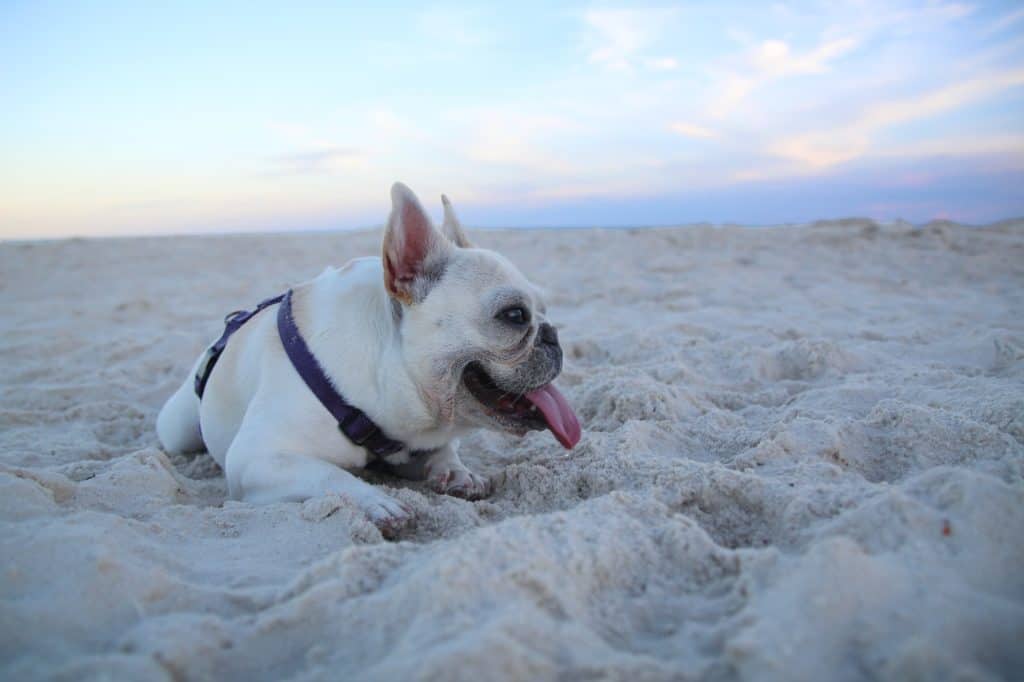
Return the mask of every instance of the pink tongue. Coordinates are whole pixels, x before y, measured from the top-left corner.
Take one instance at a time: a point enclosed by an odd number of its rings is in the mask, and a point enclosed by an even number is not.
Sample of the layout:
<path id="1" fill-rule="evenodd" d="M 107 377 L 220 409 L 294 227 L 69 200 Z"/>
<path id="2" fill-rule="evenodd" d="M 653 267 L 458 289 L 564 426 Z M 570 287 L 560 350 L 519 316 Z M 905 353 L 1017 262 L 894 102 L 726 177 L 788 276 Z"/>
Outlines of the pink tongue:
<path id="1" fill-rule="evenodd" d="M 581 436 L 581 427 L 575 414 L 564 397 L 553 384 L 550 383 L 525 394 L 526 398 L 532 402 L 542 413 L 549 428 L 559 442 L 567 449 L 572 449 L 578 442 Z"/>

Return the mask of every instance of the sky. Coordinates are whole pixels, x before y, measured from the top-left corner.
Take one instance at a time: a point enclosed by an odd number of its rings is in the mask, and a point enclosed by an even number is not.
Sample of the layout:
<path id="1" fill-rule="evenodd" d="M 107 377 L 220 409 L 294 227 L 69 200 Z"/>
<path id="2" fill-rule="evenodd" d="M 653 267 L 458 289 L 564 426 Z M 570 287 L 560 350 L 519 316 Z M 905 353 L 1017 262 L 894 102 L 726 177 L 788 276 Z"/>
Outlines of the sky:
<path id="1" fill-rule="evenodd" d="M 60 2 L 0 0 L 0 238 L 342 229 L 380 225 L 388 215 L 390 183 L 401 179 L 415 190 L 431 214 L 440 215 L 440 193 L 448 193 L 465 225 L 487 227 L 674 225 L 701 222 L 765 225 L 852 216 L 924 222 L 938 217 L 979 224 L 1024 214 L 1024 2 L 912 2 L 871 0 L 818 2 L 559 3 L 421 4 L 206 2 Z"/>

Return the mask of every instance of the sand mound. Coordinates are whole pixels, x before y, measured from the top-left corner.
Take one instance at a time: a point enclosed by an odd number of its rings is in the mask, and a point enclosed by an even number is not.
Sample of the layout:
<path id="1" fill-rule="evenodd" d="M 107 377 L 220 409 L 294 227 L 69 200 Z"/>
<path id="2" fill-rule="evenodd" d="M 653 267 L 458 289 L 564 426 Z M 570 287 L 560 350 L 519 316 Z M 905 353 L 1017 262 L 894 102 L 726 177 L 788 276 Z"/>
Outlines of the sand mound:
<path id="1" fill-rule="evenodd" d="M 223 478 L 210 457 L 169 457 L 155 444 L 154 415 L 227 311 L 254 303 L 349 257 L 376 253 L 378 235 L 368 233 L 90 241 L 1 245 L 0 363 L 0 677 L 12 679 L 854 679 L 1009 679 L 1024 671 L 1024 276 L 1024 225 L 1013 222 L 976 230 L 939 222 L 921 228 L 856 219 L 774 230 L 712 229 L 480 233 L 476 240 L 504 252 L 547 289 L 567 352 L 561 386 L 584 422 L 584 440 L 568 455 L 546 432 L 518 439 L 482 432 L 462 443 L 463 458 L 496 484 L 492 498 L 474 503 L 436 495 L 424 486 L 367 474 L 416 511 L 417 523 L 397 542 L 386 542 L 372 525 L 337 496 L 261 507 L 226 500 Z"/>

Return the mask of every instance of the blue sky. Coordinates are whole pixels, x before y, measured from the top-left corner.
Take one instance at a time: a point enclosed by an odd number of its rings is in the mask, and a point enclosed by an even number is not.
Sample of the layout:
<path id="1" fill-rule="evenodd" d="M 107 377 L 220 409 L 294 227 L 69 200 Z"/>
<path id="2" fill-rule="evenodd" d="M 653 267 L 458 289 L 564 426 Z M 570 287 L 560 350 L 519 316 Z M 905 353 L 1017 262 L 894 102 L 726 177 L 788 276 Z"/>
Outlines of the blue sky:
<path id="1" fill-rule="evenodd" d="M 401 178 L 438 214 L 440 192 L 449 193 L 466 224 L 484 226 L 652 225 L 706 221 L 766 224 L 855 215 L 925 221 L 938 216 L 978 223 L 1024 214 L 1024 5 L 1018 2 L 699 2 L 655 5 L 571 3 L 423 4 L 383 3 L 355 10 L 346 3 L 55 3 L 7 1 L 0 13 L 0 237 L 25 237 L 344 228 L 379 224 L 387 214 L 389 184 Z"/>

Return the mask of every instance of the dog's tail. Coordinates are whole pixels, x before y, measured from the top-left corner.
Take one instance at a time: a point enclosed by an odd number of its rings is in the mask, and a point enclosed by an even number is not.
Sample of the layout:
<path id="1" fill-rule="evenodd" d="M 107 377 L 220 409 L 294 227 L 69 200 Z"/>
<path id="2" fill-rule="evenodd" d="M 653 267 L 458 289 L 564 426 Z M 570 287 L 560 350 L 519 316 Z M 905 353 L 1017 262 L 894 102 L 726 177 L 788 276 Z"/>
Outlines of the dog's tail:
<path id="1" fill-rule="evenodd" d="M 200 401 L 195 392 L 193 375 L 191 373 L 186 380 L 166 402 L 157 417 L 156 429 L 159 440 L 164 450 L 173 454 L 197 452 L 205 448 L 200 429 L 199 411 Z"/>

